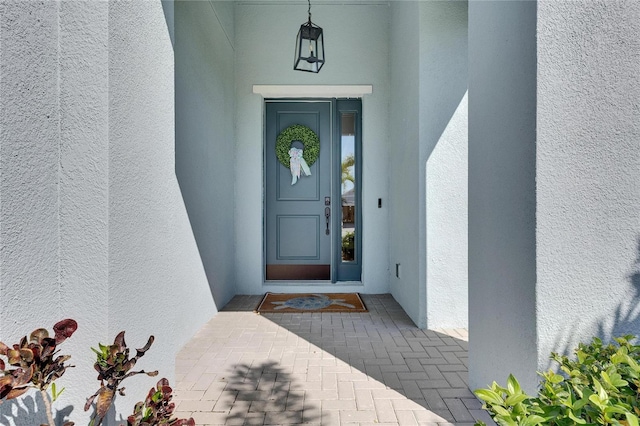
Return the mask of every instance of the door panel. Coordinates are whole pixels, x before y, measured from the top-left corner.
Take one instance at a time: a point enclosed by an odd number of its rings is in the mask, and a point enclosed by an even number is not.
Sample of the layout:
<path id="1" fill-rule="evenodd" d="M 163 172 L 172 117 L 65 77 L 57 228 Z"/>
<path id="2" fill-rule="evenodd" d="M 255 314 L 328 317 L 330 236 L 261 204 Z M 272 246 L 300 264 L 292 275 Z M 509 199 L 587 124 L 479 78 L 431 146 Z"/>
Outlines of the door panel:
<path id="1" fill-rule="evenodd" d="M 320 226 L 319 217 L 316 215 L 303 216 L 305 215 L 279 215 L 277 218 L 277 259 L 316 260 L 320 259 L 320 249 L 319 245 L 320 237 Z M 300 236 L 305 236 L 305 238 L 300 238 Z"/>
<path id="2" fill-rule="evenodd" d="M 331 116 L 332 105 L 330 101 L 306 102 L 292 102 L 266 101 L 265 150 L 265 213 L 266 261 L 265 276 L 267 280 L 331 280 L 331 227 L 325 216 L 325 199 L 331 196 L 331 157 L 332 139 Z M 311 176 L 301 176 L 293 186 L 290 170 L 279 162 L 275 153 L 276 138 L 281 131 L 294 124 L 300 124 L 308 127 L 316 133 L 320 140 L 320 154 L 316 162 L 310 166 Z M 292 145 L 303 149 L 302 143 L 294 141 Z"/>

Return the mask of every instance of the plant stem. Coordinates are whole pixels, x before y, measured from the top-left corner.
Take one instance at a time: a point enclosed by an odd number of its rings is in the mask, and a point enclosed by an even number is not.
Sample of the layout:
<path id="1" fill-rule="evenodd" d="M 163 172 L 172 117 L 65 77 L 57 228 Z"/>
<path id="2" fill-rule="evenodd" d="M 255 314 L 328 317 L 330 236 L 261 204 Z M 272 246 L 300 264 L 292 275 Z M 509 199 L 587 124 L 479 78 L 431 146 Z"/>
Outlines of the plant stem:
<path id="1" fill-rule="evenodd" d="M 51 403 L 51 402 L 45 389 L 41 389 L 40 392 L 45 405 L 47 418 L 49 426 L 55 426 L 55 424 L 53 418 Z"/>

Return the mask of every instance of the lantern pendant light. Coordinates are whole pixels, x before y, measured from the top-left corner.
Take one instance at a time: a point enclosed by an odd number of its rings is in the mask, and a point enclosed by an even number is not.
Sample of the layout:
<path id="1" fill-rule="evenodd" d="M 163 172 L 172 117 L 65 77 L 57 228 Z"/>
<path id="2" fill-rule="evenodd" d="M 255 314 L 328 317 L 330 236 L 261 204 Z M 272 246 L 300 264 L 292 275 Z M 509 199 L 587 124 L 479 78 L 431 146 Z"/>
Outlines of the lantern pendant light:
<path id="1" fill-rule="evenodd" d="M 311 10 L 310 0 L 308 0 L 308 21 L 302 24 L 297 36 L 296 43 L 294 65 L 294 70 L 304 71 L 318 73 L 324 64 L 325 58 L 323 32 L 322 28 L 312 23 L 310 8 Z"/>

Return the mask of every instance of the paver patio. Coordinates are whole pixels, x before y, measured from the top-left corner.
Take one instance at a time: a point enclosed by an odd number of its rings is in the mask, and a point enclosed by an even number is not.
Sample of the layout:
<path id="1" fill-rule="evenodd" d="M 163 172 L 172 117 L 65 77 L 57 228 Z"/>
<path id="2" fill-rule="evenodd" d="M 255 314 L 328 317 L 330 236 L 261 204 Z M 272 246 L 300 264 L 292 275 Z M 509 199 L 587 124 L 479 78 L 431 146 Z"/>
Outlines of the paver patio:
<path id="1" fill-rule="evenodd" d="M 179 417 L 193 417 L 198 425 L 281 425 L 290 424 L 331 425 L 473 425 L 476 418 L 494 424 L 467 386 L 467 330 L 422 330 L 416 327 L 393 298 L 386 295 L 362 295 L 369 313 L 272 313 L 259 315 L 253 312 L 262 296 L 237 296 L 196 334 L 177 356 L 175 400 Z"/>

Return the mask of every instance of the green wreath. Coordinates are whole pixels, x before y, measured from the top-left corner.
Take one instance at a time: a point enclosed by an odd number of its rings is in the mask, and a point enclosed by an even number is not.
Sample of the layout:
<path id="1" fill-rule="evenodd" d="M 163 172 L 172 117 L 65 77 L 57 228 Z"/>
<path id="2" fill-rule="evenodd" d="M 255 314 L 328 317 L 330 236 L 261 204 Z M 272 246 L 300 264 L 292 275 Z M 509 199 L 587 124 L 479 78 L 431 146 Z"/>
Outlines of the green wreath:
<path id="1" fill-rule="evenodd" d="M 275 151 L 278 159 L 286 168 L 290 168 L 290 159 L 289 152 L 292 142 L 299 141 L 303 144 L 303 157 L 309 168 L 315 163 L 318 158 L 320 150 L 320 142 L 316 133 L 307 126 L 297 124 L 288 127 L 281 132 L 277 137 Z"/>

